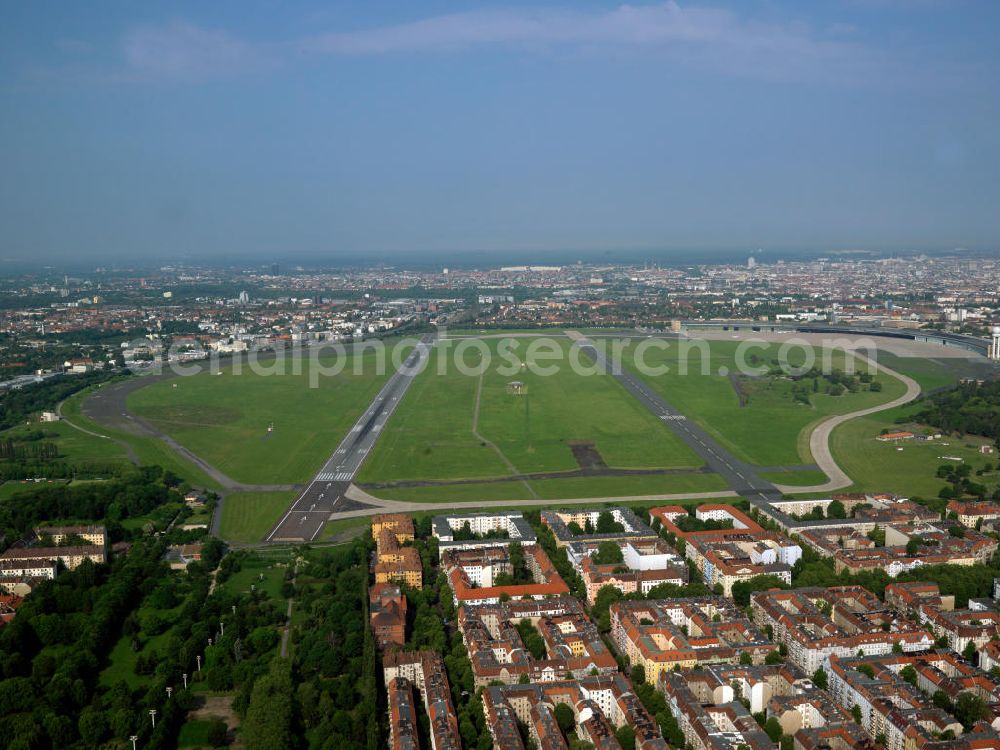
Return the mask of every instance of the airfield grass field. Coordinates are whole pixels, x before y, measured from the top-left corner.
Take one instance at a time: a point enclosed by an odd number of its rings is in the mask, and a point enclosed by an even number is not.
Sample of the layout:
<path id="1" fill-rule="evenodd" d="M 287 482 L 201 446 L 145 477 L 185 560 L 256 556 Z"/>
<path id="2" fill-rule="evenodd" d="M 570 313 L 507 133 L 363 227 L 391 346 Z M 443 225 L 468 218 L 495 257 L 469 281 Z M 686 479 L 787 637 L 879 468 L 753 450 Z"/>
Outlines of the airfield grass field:
<path id="1" fill-rule="evenodd" d="M 933 430 L 916 422 L 895 420 L 909 418 L 915 410 L 906 406 L 848 421 L 834 430 L 831 436 L 831 450 L 838 463 L 854 481 L 854 490 L 881 491 L 926 498 L 935 497 L 947 482 L 935 475 L 938 466 L 968 464 L 974 468 L 973 481 L 986 485 L 991 493 L 1000 483 L 1000 472 L 995 470 L 977 477 L 975 471 L 989 465 L 996 468 L 997 454 L 985 455 L 979 452 L 980 446 L 993 444 L 989 439 L 968 435 L 963 437 L 947 436 L 929 441 L 906 440 L 895 442 L 881 442 L 876 439 L 883 429 L 909 431 L 919 434 Z"/>
<path id="2" fill-rule="evenodd" d="M 899 356 L 880 349 L 877 355 L 879 363 L 914 379 L 920 386 L 923 393 L 955 385 L 963 378 L 987 377 L 994 369 L 992 364 L 980 357 L 949 357 L 933 358 L 912 356 L 908 357 Z"/>
<path id="3" fill-rule="evenodd" d="M 91 391 L 87 390 L 75 394 L 63 402 L 62 413 L 65 419 L 94 434 L 85 436 L 95 441 L 106 442 L 118 445 L 128 445 L 138 462 L 145 465 L 158 465 L 170 471 L 193 486 L 215 490 L 220 489 L 220 485 L 197 466 L 178 454 L 162 441 L 154 437 L 129 433 L 104 426 L 87 417 L 81 410 L 81 403 Z"/>
<path id="4" fill-rule="evenodd" d="M 56 422 L 36 423 L 14 427 L 0 434 L 0 438 L 10 438 L 16 442 L 23 439 L 30 433 L 43 433 L 43 441 L 55 443 L 59 456 L 57 460 L 78 465 L 85 464 L 94 464 L 109 465 L 128 462 L 126 451 L 120 445 L 109 439 L 101 440 L 78 430 L 64 420 Z"/>
<path id="5" fill-rule="evenodd" d="M 671 404 L 700 425 L 739 458 L 762 467 L 777 467 L 807 464 L 812 461 L 808 441 L 812 428 L 826 416 L 845 413 L 891 401 L 906 392 L 903 383 L 896 377 L 880 372 L 873 379 L 882 385 L 882 391 L 863 390 L 838 396 L 825 394 L 826 382 L 821 380 L 815 384 L 819 391 L 810 393 L 808 405 L 796 401 L 793 396 L 793 380 L 783 377 L 729 375 L 738 372 L 737 353 L 740 341 L 695 341 L 688 352 L 673 339 L 666 350 L 652 346 L 637 354 L 637 345 L 630 345 L 623 353 L 623 363 Z M 778 356 L 778 343 L 753 349 L 747 351 L 747 363 L 757 367 L 765 366 Z M 844 371 L 847 355 L 835 350 L 830 360 L 833 367 Z M 806 355 L 800 348 L 789 351 L 788 361 L 793 366 L 799 366 Z M 668 370 L 661 374 L 642 374 L 641 361 L 648 367 L 666 366 Z M 854 361 L 855 372 L 867 371 L 863 362 Z M 814 349 L 817 367 L 823 361 L 821 352 Z M 749 359 L 751 353 L 759 357 L 755 365 Z M 743 405 L 737 390 L 742 389 Z"/>
<path id="6" fill-rule="evenodd" d="M 619 497 L 724 491 L 729 488 L 721 477 L 713 473 L 691 473 L 674 475 L 596 476 L 521 481 L 477 482 L 462 484 L 386 488 L 369 491 L 374 495 L 384 499 L 414 502 L 456 502 L 480 500 L 495 501 L 541 499 Z"/>
<path id="7" fill-rule="evenodd" d="M 300 375 L 292 373 L 290 364 L 283 373 L 268 375 L 254 373 L 246 365 L 238 375 L 227 367 L 220 376 L 207 373 L 156 382 L 129 395 L 128 410 L 148 421 L 231 478 L 244 483 L 279 484 L 307 481 L 320 467 L 391 374 L 391 365 L 379 369 L 376 354 L 369 351 L 362 355 L 349 355 L 343 371 L 336 375 L 318 377 L 316 388 L 310 387 L 309 362 L 303 362 Z M 330 368 L 333 357 L 319 360 Z"/>
<path id="8" fill-rule="evenodd" d="M 484 339 L 479 343 L 489 350 L 490 362 L 483 375 L 463 374 L 455 364 L 453 354 L 437 348 L 427 369 L 419 375 L 382 434 L 358 479 L 363 482 L 414 480 L 482 479 L 534 473 L 563 472 L 581 468 L 572 450 L 575 443 L 608 466 L 618 468 L 697 468 L 703 462 L 610 376 L 604 374 L 580 375 L 570 369 L 567 358 L 571 342 L 566 338 L 553 337 L 553 359 L 527 352 L 531 339 Z M 525 364 L 502 371 L 511 361 L 498 358 L 501 341 L 513 348 L 512 361 Z M 479 363 L 480 353 L 470 348 L 464 360 L 470 368 Z M 559 368 L 549 376 L 533 369 L 554 364 Z M 444 363 L 444 374 L 439 373 L 438 363 Z M 511 383 L 523 384 L 518 393 Z"/>
<path id="9" fill-rule="evenodd" d="M 299 493 L 295 490 L 286 492 L 236 492 L 228 494 L 223 501 L 220 526 L 220 536 L 227 541 L 238 543 L 253 543 L 260 542 L 267 532 L 282 516 Z"/>

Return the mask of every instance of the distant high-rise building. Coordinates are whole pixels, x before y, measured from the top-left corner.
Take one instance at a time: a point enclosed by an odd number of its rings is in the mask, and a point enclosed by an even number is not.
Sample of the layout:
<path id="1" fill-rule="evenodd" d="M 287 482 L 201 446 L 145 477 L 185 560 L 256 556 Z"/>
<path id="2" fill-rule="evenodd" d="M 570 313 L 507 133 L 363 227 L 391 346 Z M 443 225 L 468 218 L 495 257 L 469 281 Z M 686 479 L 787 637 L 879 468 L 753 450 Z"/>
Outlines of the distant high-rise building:
<path id="1" fill-rule="evenodd" d="M 991 334 L 990 359 L 996 360 L 1000 360 L 1000 326 L 993 326 L 991 330 Z"/>
<path id="2" fill-rule="evenodd" d="M 756 267 L 757 263 L 755 257 L 751 256 L 750 256 L 747 261 L 747 268 L 749 269 L 753 269 Z"/>
<path id="3" fill-rule="evenodd" d="M 280 274 L 280 268 L 278 263 L 271 263 L 271 275 L 276 276 Z"/>
<path id="4" fill-rule="evenodd" d="M 244 290 L 240 292 L 239 297 L 239 302 L 244 305 L 249 302 L 249 297 L 248 292 Z"/>

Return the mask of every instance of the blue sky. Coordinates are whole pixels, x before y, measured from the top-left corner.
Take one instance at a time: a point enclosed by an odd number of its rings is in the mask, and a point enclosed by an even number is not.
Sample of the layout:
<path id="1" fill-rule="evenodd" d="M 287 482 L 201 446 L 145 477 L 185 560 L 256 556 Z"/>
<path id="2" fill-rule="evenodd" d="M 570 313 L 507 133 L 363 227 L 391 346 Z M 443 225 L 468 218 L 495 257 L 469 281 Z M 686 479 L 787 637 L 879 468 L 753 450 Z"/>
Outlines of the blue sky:
<path id="1" fill-rule="evenodd" d="M 781 250 L 998 248 L 1000 232 L 1000 4 L 989 0 L 872 0 L 701 2 L 358 2 L 70 3 L 37 1 L 4 4 L 0 39 L 0 260 L 52 262 L 232 257 L 390 258 L 405 253 L 455 255 L 463 252 L 648 251 L 759 248 Z"/>

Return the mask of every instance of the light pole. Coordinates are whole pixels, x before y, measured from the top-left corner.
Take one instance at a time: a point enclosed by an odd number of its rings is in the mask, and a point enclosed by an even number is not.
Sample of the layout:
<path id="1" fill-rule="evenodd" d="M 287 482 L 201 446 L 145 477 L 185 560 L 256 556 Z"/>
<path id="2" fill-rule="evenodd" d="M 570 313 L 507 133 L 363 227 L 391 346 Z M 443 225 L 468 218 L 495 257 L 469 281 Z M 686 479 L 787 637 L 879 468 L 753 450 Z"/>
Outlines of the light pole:
<path id="1" fill-rule="evenodd" d="M 202 659 L 201 655 L 197 655 L 196 657 L 198 670 L 200 673 L 201 669 L 201 659 Z"/>
<path id="2" fill-rule="evenodd" d="M 232 612 L 234 616 L 236 613 L 236 604 L 232 605 Z"/>
<path id="3" fill-rule="evenodd" d="M 173 687 L 169 686 L 166 689 L 168 700 L 172 697 Z"/>
<path id="4" fill-rule="evenodd" d="M 152 728 L 155 729 L 155 716 L 158 710 L 154 709 L 149 709 L 149 713 L 151 717 L 152 724 Z"/>
<path id="5" fill-rule="evenodd" d="M 129 738 L 132 743 L 132 750 L 136 750 L 136 743 L 138 739 L 138 736 L 134 735 L 133 735 Z"/>
<path id="6" fill-rule="evenodd" d="M 184 684 L 184 688 L 187 689 L 188 685 L 187 682 L 188 678 L 188 674 L 184 673 L 182 676 Z"/>

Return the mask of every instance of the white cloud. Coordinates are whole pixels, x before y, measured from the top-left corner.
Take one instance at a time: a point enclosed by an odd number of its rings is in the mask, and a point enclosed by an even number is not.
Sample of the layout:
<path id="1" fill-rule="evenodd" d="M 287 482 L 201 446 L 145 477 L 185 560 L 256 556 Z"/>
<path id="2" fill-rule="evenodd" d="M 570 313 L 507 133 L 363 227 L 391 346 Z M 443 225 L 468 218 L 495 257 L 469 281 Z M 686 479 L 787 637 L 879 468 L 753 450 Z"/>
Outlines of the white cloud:
<path id="1" fill-rule="evenodd" d="M 413 22 L 358 31 L 327 33 L 304 40 L 299 48 L 312 53 L 359 56 L 398 53 L 451 52 L 487 46 L 544 46 L 611 47 L 661 50 L 682 59 L 752 75 L 788 77 L 844 75 L 869 62 L 867 53 L 857 45 L 844 40 L 821 39 L 803 24 L 764 24 L 745 19 L 728 10 L 705 6 L 683 6 L 672 1 L 648 5 L 623 5 L 609 12 L 597 13 L 537 9 L 525 10 L 472 11 L 431 17 Z"/>
<path id="2" fill-rule="evenodd" d="M 128 67 L 134 71 L 163 76 L 180 77 L 225 74 L 244 70 L 264 64 L 267 58 L 261 47 L 242 40 L 224 31 L 207 30 L 185 22 L 173 22 L 164 26 L 150 26 L 133 29 L 125 35 L 122 49 Z"/>
<path id="3" fill-rule="evenodd" d="M 687 65 L 741 76 L 766 79 L 852 82 L 891 78 L 903 80 L 899 65 L 848 35 L 815 30 L 802 23 L 764 23 L 723 8 L 701 5 L 686 5 L 670 0 L 653 4 L 623 5 L 608 11 L 597 12 L 538 7 L 472 11 L 432 16 L 411 22 L 358 30 L 333 32 L 266 44 L 245 40 L 222 30 L 209 30 L 182 21 L 133 29 L 124 37 L 122 51 L 126 65 L 122 77 L 144 79 L 150 77 L 201 78 L 240 73 L 290 62 L 300 56 L 356 57 L 385 55 L 456 54 L 483 48 L 572 51 L 592 54 L 644 52 Z"/>

